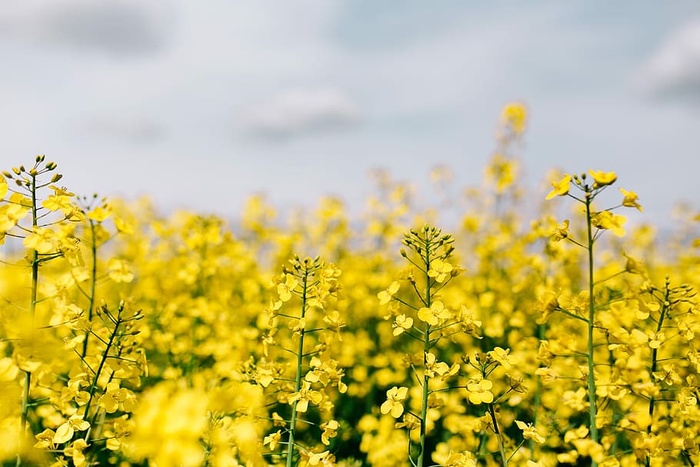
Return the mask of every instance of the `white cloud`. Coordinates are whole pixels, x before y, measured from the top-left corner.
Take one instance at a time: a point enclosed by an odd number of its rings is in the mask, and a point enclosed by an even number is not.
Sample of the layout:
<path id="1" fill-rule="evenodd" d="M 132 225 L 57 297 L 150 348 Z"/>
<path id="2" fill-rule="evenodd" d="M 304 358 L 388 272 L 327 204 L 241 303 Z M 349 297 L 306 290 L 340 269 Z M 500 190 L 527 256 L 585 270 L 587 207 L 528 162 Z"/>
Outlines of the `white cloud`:
<path id="1" fill-rule="evenodd" d="M 638 79 L 638 84 L 644 92 L 654 97 L 663 98 L 689 98 L 695 103 L 700 103 L 700 19 L 683 26 L 667 39 L 649 60 Z"/>
<path id="2" fill-rule="evenodd" d="M 85 128 L 95 136 L 121 141 L 137 143 L 146 143 L 161 140 L 164 136 L 166 131 L 162 122 L 157 119 L 137 114 L 133 115 L 125 114 L 120 115 L 106 114 L 97 115 L 85 122 Z"/>
<path id="3" fill-rule="evenodd" d="M 63 46 L 76 49 L 93 50 L 119 55 L 140 54 L 157 50 L 164 46 L 171 17 L 165 3 L 152 2 L 148 5 L 134 0 L 105 0 L 98 2 L 83 0 L 69 0 L 58 2 L 47 0 L 27 0 L 4 5 L 0 15 L 0 35 L 14 40 L 40 45 Z"/>
<path id="4" fill-rule="evenodd" d="M 358 106 L 347 96 L 339 90 L 331 88 L 319 88 L 315 89 L 302 89 L 292 90 L 281 94 L 269 101 L 247 112 L 243 119 L 244 126 L 249 133 L 265 137 L 287 137 L 303 133 L 323 130 L 351 125 L 359 120 L 360 114 Z"/>

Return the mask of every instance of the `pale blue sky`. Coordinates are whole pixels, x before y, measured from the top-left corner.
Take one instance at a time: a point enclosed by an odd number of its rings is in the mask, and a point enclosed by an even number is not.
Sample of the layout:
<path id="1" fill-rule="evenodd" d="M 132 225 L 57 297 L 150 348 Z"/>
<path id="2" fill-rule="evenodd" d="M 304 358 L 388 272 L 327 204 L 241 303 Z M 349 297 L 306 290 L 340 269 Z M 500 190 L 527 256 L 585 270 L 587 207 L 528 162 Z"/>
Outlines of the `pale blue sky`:
<path id="1" fill-rule="evenodd" d="M 386 167 L 394 177 L 424 187 L 431 167 L 440 164 L 452 167 L 458 185 L 477 185 L 494 146 L 493 135 L 500 108 L 510 100 L 526 101 L 532 115 L 522 157 L 528 184 L 537 188 L 550 167 L 576 172 L 593 168 L 618 171 L 621 186 L 638 191 L 648 221 L 667 222 L 674 202 L 685 200 L 697 206 L 700 166 L 700 5 L 697 1 L 656 2 L 550 1 L 510 2 L 331 0 L 288 1 L 86 0 L 7 0 L 0 13 L 0 160 L 3 168 L 30 162 L 38 152 L 59 163 L 67 186 L 78 193 L 135 196 L 149 193 L 163 208 L 186 207 L 235 217 L 247 195 L 263 191 L 279 206 L 313 205 L 321 194 L 340 195 L 358 212 L 370 188 L 369 169 Z"/>

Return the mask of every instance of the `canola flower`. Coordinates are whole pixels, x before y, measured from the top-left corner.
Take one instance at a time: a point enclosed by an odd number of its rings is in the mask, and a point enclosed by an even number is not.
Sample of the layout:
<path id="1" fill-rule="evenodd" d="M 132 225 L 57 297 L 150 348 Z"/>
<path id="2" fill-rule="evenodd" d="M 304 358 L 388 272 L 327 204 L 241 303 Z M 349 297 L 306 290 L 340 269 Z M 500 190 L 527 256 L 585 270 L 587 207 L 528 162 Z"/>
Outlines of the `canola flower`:
<path id="1" fill-rule="evenodd" d="M 232 227 L 218 217 L 184 211 L 163 217 L 146 199 L 128 204 L 95 196 L 81 197 L 57 184 L 56 166 L 39 157 L 30 165 L 8 169 L 0 180 L 0 242 L 4 242 L 0 283 L 0 459 L 7 465 L 237 465 L 440 466 L 657 465 L 681 466 L 700 463 L 699 403 L 700 357 L 696 342 L 700 327 L 696 292 L 700 275 L 698 213 L 690 212 L 678 235 L 658 249 L 653 228 L 623 222 L 624 209 L 643 210 L 636 192 L 617 188 L 618 173 L 598 170 L 555 177 L 539 215 L 525 218 L 536 195 L 523 194 L 516 160 L 520 112 L 511 108 L 489 169 L 483 186 L 450 205 L 436 199 L 433 211 L 411 188 L 382 174 L 361 223 L 353 220 L 339 199 L 320 199 L 318 208 L 285 222 L 263 197 L 252 198 L 240 224 Z M 565 201 L 580 207 L 563 219 L 554 218 L 548 204 Z M 432 225 L 442 211 L 453 210 L 449 236 Z M 614 191 L 618 203 L 600 207 L 598 193 Z M 296 253 L 320 254 L 318 261 Z"/>

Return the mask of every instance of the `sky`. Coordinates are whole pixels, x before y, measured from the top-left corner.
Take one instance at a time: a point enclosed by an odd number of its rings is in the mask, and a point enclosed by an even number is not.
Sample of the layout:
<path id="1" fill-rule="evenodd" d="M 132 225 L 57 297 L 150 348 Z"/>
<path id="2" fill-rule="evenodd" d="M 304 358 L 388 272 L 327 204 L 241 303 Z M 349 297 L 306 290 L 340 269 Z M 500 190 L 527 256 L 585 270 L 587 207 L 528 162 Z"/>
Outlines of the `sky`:
<path id="1" fill-rule="evenodd" d="M 649 0 L 630 2 L 578 1 L 489 2 L 393 0 L 191 1 L 183 0 L 3 0 L 0 19 L 0 166 L 30 165 L 37 153 L 57 162 L 67 187 L 77 193 L 135 198 L 147 194 L 163 209 L 184 208 L 236 217 L 249 194 L 263 193 L 279 207 L 314 206 L 321 195 L 341 196 L 352 210 L 360 210 L 372 187 L 369 171 L 383 167 L 395 178 L 425 188 L 430 168 L 441 164 L 453 169 L 456 185 L 478 186 L 495 146 L 494 135 L 501 107 L 512 100 L 525 102 L 531 115 L 520 156 L 526 184 L 543 193 L 546 174 L 552 168 L 574 173 L 593 169 L 617 171 L 621 187 L 638 192 L 646 220 L 662 224 L 670 221 L 675 203 L 686 202 L 697 208 L 700 197 L 700 3 L 693 1 L 658 2 Z"/>

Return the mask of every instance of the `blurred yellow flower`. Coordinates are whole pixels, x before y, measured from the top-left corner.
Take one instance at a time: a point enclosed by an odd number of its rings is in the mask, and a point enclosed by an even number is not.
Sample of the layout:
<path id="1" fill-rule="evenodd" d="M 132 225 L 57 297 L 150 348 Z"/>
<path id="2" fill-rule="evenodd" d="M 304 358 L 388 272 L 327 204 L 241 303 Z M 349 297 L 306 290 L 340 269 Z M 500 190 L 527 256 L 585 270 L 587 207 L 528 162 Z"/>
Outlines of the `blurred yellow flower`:
<path id="1" fill-rule="evenodd" d="M 501 121 L 516 134 L 520 134 L 524 131 L 527 120 L 527 108 L 523 103 L 517 102 L 512 102 L 503 107 L 501 114 Z"/>
<path id="2" fill-rule="evenodd" d="M 561 225 L 554 228 L 550 234 L 550 238 L 553 242 L 557 242 L 569 237 L 569 231 L 568 233 L 569 228 L 570 220 L 564 220 Z"/>
<path id="3" fill-rule="evenodd" d="M 591 221 L 594 227 L 604 230 L 610 230 L 615 236 L 621 237 L 625 235 L 625 230 L 623 226 L 626 222 L 626 218 L 623 216 L 615 214 L 609 211 L 601 211 L 593 214 Z"/>
<path id="4" fill-rule="evenodd" d="M 380 306 L 388 303 L 392 300 L 393 296 L 397 293 L 400 287 L 400 283 L 394 280 L 387 290 L 380 291 L 377 296 L 380 301 Z"/>

